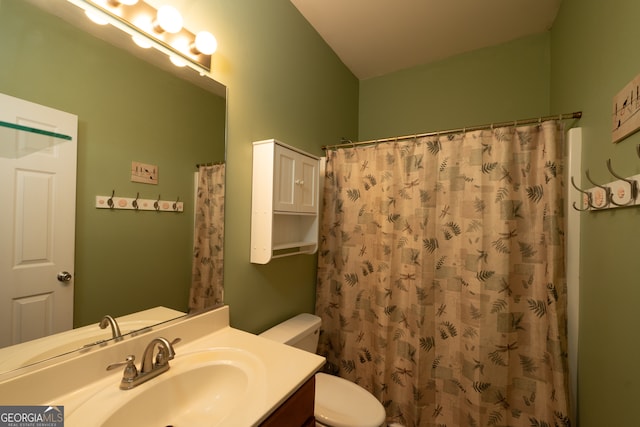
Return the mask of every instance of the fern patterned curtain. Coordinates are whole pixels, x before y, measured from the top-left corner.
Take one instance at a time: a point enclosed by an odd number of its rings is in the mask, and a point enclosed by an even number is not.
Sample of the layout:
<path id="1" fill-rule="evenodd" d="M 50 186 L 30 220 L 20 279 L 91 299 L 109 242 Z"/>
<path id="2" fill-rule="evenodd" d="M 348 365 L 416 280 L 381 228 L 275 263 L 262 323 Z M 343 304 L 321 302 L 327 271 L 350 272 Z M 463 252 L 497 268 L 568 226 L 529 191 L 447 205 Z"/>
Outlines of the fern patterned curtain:
<path id="1" fill-rule="evenodd" d="M 223 303 L 223 275 L 225 184 L 225 164 L 219 164 L 211 166 L 200 166 L 198 172 L 198 180 L 195 219 L 194 250 L 192 272 L 192 283 L 190 291 L 189 306 L 190 311 L 193 311 L 215 306 Z"/>
<path id="2" fill-rule="evenodd" d="M 327 369 L 368 389 L 385 405 L 388 421 L 410 426 L 478 427 L 483 426 L 569 426 L 566 321 L 566 288 L 564 275 L 563 136 L 562 124 L 551 121 L 532 126 L 496 129 L 328 151 L 327 158 L 316 309 L 323 321 L 320 351 L 328 359 Z"/>

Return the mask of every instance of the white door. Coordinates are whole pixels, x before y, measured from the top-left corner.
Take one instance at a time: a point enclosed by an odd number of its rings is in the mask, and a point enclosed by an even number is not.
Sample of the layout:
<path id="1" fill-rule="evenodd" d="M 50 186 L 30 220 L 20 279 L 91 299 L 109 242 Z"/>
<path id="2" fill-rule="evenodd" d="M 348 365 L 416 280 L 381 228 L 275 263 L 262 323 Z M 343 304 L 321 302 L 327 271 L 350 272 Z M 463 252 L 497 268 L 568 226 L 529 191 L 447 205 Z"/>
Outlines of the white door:
<path id="1" fill-rule="evenodd" d="M 0 347 L 15 344 L 70 329 L 73 321 L 73 292 L 77 135 L 77 116 L 5 95 L 0 93 L 0 182 Z"/>

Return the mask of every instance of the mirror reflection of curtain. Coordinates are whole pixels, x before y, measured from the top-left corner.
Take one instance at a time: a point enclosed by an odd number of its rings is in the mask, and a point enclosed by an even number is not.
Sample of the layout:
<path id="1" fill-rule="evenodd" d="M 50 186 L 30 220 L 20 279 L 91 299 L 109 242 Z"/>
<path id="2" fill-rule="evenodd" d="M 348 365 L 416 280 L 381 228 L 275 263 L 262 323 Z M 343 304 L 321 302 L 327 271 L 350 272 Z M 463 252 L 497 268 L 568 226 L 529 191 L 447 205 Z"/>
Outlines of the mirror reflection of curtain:
<path id="1" fill-rule="evenodd" d="M 388 420 L 408 426 L 570 426 L 568 397 L 566 307 L 566 285 L 564 276 L 563 131 L 557 122 L 546 122 L 539 125 L 497 129 L 334 150 L 327 153 L 323 216 L 320 240 L 316 312 L 323 320 L 319 352 L 326 357 L 330 370 L 369 389 L 386 406 Z"/>
<path id="2" fill-rule="evenodd" d="M 190 291 L 189 310 L 194 311 L 218 305 L 223 303 L 223 274 L 225 185 L 225 164 L 199 166 L 195 214 L 194 254 L 192 272 L 192 282 Z"/>

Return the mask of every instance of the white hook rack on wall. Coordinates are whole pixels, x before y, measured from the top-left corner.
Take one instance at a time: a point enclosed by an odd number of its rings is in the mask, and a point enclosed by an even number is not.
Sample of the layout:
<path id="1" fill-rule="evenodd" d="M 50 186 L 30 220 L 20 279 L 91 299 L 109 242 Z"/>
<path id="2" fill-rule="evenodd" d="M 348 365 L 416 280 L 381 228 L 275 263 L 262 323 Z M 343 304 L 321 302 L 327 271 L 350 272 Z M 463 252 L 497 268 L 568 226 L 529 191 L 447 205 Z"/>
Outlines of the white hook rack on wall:
<path id="1" fill-rule="evenodd" d="M 640 187 L 640 174 L 627 177 L 622 177 L 613 170 L 610 158 L 606 163 L 609 173 L 617 179 L 613 181 L 603 184 L 595 182 L 589 175 L 589 170 L 585 171 L 586 179 L 594 186 L 588 189 L 581 189 L 575 183 L 573 177 L 571 177 L 571 183 L 574 188 L 582 194 L 582 203 L 581 208 L 574 203 L 573 208 L 579 211 L 597 211 L 623 207 L 634 206 L 640 205 L 639 189 Z M 640 157 L 640 148 L 638 148 L 638 154 Z"/>
<path id="2" fill-rule="evenodd" d="M 139 198 L 139 194 L 135 197 L 115 197 L 115 190 L 111 196 L 104 196 L 100 195 L 96 196 L 96 208 L 109 209 L 139 210 L 144 211 L 171 212 L 183 212 L 184 208 L 183 203 L 178 198 L 172 201 L 166 200 L 160 200 L 160 196 L 156 199 L 143 199 Z"/>

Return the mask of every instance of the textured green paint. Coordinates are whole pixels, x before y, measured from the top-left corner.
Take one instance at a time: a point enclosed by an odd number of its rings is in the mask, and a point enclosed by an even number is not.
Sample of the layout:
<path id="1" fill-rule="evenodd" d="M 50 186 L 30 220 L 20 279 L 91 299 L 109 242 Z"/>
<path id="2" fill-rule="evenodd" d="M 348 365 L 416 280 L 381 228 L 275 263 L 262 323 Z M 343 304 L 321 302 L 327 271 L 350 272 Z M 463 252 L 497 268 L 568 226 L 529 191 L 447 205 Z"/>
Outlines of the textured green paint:
<path id="1" fill-rule="evenodd" d="M 640 289 L 637 284 L 640 271 L 636 257 L 640 250 L 639 209 L 628 208 L 581 215 L 581 264 L 579 340 L 578 400 L 579 422 L 580 427 L 627 426 L 639 425 L 636 407 L 640 374 L 636 367 L 640 358 L 640 344 L 636 338 L 640 332 Z M 629 176 L 640 173 L 640 161 L 634 152 L 640 141 L 640 134 L 633 135 L 615 145 L 611 143 L 611 118 L 613 97 L 640 72 L 640 56 L 638 52 L 637 18 L 640 14 L 640 3 L 632 0 L 564 0 L 551 34 L 551 104 L 554 110 L 583 110 L 583 116 L 579 125 L 583 127 L 583 170 L 588 168 L 595 182 L 612 180 L 604 164 L 609 157 L 620 174 Z"/>
<path id="2" fill-rule="evenodd" d="M 232 325 L 255 333 L 300 312 L 313 312 L 315 303 L 316 256 L 298 255 L 274 260 L 265 266 L 249 263 L 250 248 L 252 141 L 273 138 L 321 156 L 321 146 L 338 142 L 340 137 L 357 134 L 358 81 L 348 70 L 288 0 L 250 1 L 234 1 L 212 0 L 210 7 L 213 11 L 211 18 L 219 46 L 214 65 L 216 78 L 228 87 L 228 119 L 225 257 L 225 301 L 230 307 Z"/>
<path id="3" fill-rule="evenodd" d="M 520 39 L 504 44 L 467 53 L 434 63 L 415 67 L 383 76 L 362 81 L 360 85 L 359 139 L 364 140 L 412 134 L 535 117 L 549 113 L 549 34 L 545 33 Z"/>
<path id="4" fill-rule="evenodd" d="M 193 199 L 193 176 L 196 162 L 224 160 L 224 129 L 225 101 L 78 30 L 22 1 L 0 0 L 0 92 L 76 114 L 79 118 L 78 149 L 75 285 L 75 326 L 96 322 L 103 314 L 120 315 L 157 305 L 186 310 L 191 274 Z M 113 189 L 119 196 L 148 198 L 179 199 L 186 203 L 183 214 L 100 210 L 95 208 L 95 195 L 109 195 Z M 159 165 L 159 186 L 130 182 L 131 160 Z"/>

